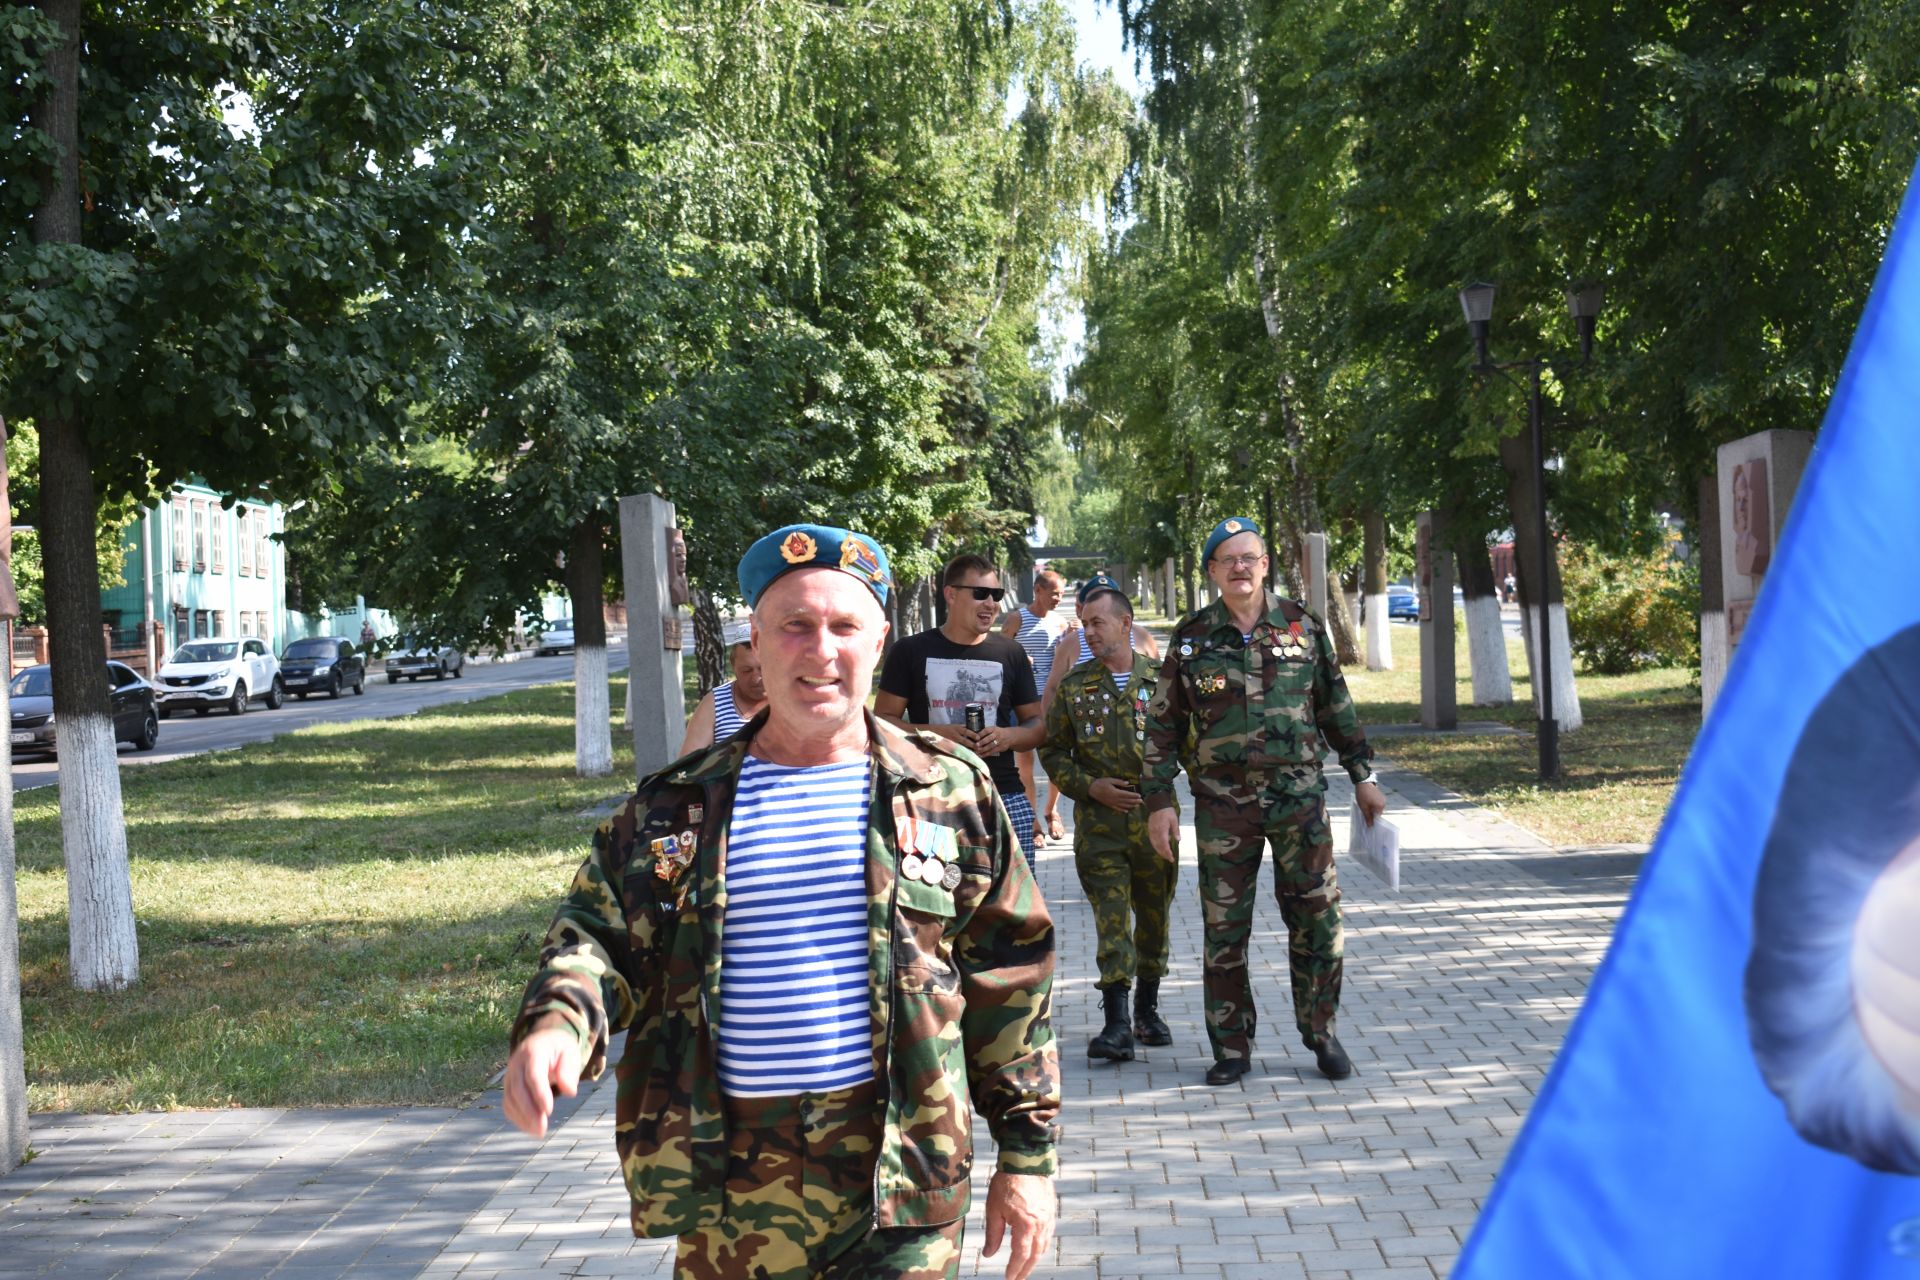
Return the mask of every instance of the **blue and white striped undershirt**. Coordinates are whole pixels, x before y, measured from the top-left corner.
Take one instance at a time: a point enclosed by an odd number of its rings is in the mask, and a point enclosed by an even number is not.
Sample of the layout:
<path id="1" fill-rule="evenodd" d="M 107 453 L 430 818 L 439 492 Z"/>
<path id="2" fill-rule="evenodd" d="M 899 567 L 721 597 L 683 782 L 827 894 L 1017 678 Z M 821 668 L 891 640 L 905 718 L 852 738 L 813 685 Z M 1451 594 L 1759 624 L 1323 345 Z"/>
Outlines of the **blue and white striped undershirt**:
<path id="1" fill-rule="evenodd" d="M 719 1073 L 724 1093 L 737 1097 L 776 1097 L 846 1088 L 873 1080 L 868 971 L 866 843 L 870 778 L 869 761 L 803 768 L 775 765 L 750 756 L 744 760 L 731 821 L 725 875 L 727 902 L 722 938 Z"/>
<path id="2" fill-rule="evenodd" d="M 1131 670 L 1121 672 L 1108 672 L 1121 693 L 1125 691 L 1131 678 Z"/>
<path id="3" fill-rule="evenodd" d="M 730 680 L 714 688 L 714 742 L 721 742 L 733 736 L 746 723 L 738 711 L 734 698 L 735 682 Z"/>

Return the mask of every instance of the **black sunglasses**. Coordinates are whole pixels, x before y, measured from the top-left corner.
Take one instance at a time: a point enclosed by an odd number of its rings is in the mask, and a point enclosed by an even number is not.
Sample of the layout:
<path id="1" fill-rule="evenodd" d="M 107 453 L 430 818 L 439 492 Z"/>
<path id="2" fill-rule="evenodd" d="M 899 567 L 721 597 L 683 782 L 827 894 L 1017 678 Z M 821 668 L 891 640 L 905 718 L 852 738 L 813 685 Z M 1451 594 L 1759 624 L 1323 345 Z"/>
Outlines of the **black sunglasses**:
<path id="1" fill-rule="evenodd" d="M 1002 587 L 975 586 L 957 586 L 955 590 L 970 592 L 975 600 L 982 601 L 990 600 L 998 603 L 1004 596 L 1006 588 Z"/>

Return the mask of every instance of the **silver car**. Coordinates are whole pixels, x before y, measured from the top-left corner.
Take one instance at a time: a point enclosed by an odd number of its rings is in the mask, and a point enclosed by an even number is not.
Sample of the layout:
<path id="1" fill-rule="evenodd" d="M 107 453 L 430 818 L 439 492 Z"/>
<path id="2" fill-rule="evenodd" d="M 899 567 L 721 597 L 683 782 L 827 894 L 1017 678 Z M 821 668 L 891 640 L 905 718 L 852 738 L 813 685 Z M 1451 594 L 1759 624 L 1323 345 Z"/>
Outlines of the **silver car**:
<path id="1" fill-rule="evenodd" d="M 464 670 L 464 654 L 452 646 L 435 646 L 428 643 L 408 644 L 408 638 L 403 638 L 402 643 L 405 647 L 390 653 L 386 661 L 386 677 L 388 684 L 396 683 L 403 677 L 413 681 L 426 677 L 444 679 L 449 675 L 460 679 Z"/>

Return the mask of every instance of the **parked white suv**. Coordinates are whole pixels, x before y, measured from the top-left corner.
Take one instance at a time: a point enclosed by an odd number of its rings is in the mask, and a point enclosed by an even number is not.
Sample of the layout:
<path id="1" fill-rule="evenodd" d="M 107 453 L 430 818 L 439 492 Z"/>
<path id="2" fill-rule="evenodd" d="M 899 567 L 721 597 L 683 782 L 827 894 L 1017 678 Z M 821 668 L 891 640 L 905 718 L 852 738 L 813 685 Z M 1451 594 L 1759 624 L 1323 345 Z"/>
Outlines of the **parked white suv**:
<path id="1" fill-rule="evenodd" d="M 284 699 L 284 687 L 277 660 L 261 639 L 201 639 L 181 645 L 161 667 L 156 684 L 159 713 L 163 719 L 176 710 L 191 709 L 202 715 L 220 705 L 235 715 L 243 713 L 251 700 L 263 700 L 269 709 L 277 709 Z"/>

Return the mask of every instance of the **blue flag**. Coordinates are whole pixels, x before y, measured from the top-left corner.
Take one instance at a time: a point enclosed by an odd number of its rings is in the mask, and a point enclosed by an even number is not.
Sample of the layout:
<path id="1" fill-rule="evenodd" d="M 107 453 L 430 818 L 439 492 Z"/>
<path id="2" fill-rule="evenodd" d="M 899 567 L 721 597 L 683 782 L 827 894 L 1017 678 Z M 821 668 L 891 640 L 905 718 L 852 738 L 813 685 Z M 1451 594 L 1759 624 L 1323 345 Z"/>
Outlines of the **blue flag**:
<path id="1" fill-rule="evenodd" d="M 1920 182 L 1912 184 L 1748 628 L 1605 960 L 1455 1270 L 1453 1280 L 1721 1280 L 1920 1280 Z"/>

